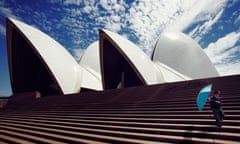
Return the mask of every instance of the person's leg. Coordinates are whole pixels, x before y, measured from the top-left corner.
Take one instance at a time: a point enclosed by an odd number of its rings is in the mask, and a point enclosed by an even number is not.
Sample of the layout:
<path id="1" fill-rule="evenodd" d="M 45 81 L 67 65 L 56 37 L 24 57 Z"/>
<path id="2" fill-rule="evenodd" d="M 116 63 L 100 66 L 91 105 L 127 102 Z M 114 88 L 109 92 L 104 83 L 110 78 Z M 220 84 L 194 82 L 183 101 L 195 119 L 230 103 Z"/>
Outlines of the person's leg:
<path id="1" fill-rule="evenodd" d="M 224 118 L 224 114 L 223 109 L 220 109 L 219 111 L 220 119 L 222 122 Z"/>
<path id="2" fill-rule="evenodd" d="M 213 110 L 214 117 L 216 121 L 216 125 L 220 127 L 221 125 L 221 120 L 219 112 L 220 114 L 220 110 L 218 109 L 213 108 L 212 110 Z"/>

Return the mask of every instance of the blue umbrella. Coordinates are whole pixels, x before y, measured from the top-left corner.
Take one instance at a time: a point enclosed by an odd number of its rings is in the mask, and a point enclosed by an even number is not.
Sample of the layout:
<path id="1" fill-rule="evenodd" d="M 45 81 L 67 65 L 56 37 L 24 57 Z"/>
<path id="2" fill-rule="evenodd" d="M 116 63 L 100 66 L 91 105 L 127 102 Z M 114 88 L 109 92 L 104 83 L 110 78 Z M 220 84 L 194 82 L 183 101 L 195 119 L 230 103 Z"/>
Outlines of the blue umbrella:
<path id="1" fill-rule="evenodd" d="M 209 85 L 204 86 L 200 91 L 197 97 L 196 102 L 199 112 L 200 110 L 201 112 L 207 100 L 209 95 L 211 92 L 212 84 L 207 84 Z"/>

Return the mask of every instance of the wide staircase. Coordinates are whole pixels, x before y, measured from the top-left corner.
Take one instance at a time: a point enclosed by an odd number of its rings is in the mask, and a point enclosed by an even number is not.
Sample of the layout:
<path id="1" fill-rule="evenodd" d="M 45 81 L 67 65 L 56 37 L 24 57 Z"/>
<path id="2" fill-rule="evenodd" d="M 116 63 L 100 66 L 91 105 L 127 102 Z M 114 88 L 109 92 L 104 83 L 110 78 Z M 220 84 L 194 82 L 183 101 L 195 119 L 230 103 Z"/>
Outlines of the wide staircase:
<path id="1" fill-rule="evenodd" d="M 20 94 L 10 98 L 6 107 L 0 110 L 0 143 L 97 143 L 191 143 L 216 143 L 229 144 L 240 143 L 240 74 L 233 76 L 229 76 L 180 82 L 146 86 L 133 87 L 129 88 L 77 94 L 36 98 L 30 93 Z M 223 126 L 220 128 L 215 126 L 213 115 L 208 102 L 202 111 L 198 111 L 196 104 L 196 98 L 198 93 L 201 88 L 209 83 L 213 83 L 213 89 L 220 89 L 221 93 L 225 115 Z"/>

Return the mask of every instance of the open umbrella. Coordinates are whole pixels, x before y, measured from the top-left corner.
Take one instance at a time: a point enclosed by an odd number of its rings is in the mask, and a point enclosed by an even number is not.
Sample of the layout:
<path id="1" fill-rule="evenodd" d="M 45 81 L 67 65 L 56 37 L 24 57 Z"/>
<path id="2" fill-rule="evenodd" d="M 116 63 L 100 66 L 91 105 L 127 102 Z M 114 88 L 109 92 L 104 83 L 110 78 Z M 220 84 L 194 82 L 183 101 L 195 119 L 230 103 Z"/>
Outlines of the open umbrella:
<path id="1" fill-rule="evenodd" d="M 207 100 L 209 95 L 211 92 L 212 84 L 209 84 L 205 86 L 199 91 L 196 101 L 197 106 L 199 111 L 203 111 L 202 110 Z"/>

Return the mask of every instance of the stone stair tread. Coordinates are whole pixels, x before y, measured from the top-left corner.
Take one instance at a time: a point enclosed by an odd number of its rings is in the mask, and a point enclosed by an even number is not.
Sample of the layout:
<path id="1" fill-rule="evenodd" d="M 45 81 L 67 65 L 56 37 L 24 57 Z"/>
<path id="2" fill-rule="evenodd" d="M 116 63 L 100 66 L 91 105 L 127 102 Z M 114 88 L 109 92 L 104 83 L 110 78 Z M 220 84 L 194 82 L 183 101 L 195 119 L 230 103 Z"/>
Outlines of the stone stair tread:
<path id="1" fill-rule="evenodd" d="M 11 98 L 6 108 L 0 110 L 0 143 L 10 143 L 15 141 L 21 143 L 122 143 L 186 143 L 190 142 L 197 143 L 240 143 L 240 89 L 238 86 L 240 79 L 240 74 L 233 76 L 227 76 L 164 84 L 148 86 L 142 86 L 98 92 L 87 92 L 79 94 L 72 94 L 64 96 L 53 96 L 36 99 L 29 93 Z M 196 96 L 199 91 L 206 83 L 213 83 L 214 89 L 220 89 L 223 100 L 223 108 L 226 115 L 223 125 L 220 129 L 214 125 L 214 121 L 213 114 L 207 102 L 202 112 L 197 110 L 196 103 Z"/>

